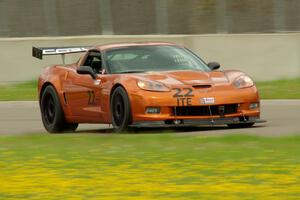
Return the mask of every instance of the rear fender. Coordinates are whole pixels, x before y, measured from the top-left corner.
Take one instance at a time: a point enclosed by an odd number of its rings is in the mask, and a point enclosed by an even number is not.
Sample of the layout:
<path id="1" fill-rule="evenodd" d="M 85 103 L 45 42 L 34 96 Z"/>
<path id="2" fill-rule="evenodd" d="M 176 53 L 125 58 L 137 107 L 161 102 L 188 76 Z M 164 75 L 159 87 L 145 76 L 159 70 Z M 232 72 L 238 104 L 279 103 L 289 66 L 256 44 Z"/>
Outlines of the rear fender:
<path id="1" fill-rule="evenodd" d="M 47 68 L 46 68 L 43 74 L 39 77 L 38 86 L 39 101 L 41 100 L 41 96 L 43 91 L 48 85 L 52 85 L 56 91 L 58 95 L 59 101 L 60 99 L 61 106 L 66 116 L 68 116 L 69 112 L 68 106 L 66 105 L 64 95 L 63 84 L 62 82 L 65 75 L 65 72 L 54 67 L 49 67 Z"/>

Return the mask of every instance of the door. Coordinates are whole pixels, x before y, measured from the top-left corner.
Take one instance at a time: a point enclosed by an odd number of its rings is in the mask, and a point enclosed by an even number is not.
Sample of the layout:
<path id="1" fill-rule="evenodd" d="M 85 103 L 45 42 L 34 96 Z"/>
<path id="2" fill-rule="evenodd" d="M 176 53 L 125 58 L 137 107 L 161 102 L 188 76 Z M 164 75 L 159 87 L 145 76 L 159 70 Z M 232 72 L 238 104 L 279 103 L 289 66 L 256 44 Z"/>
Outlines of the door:
<path id="1" fill-rule="evenodd" d="M 101 121 L 101 92 L 102 88 L 101 85 L 101 74 L 99 74 L 101 71 L 101 59 L 100 52 L 96 52 L 88 52 L 86 59 L 83 63 L 84 66 L 88 66 L 92 68 L 97 75 L 97 79 L 93 79 L 90 75 L 84 75 L 78 74 L 75 70 L 67 75 L 65 87 L 65 95 L 68 106 L 73 118 L 74 118 L 79 122 L 91 122 L 95 123 Z"/>

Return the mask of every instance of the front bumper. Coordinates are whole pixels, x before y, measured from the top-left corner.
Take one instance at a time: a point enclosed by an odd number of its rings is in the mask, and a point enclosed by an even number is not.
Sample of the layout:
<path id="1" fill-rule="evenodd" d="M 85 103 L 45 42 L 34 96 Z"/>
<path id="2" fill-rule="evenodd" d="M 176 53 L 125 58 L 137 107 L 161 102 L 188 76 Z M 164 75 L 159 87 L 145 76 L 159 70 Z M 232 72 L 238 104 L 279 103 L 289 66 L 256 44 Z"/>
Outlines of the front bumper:
<path id="1" fill-rule="evenodd" d="M 228 87 L 214 87 L 214 89 L 205 91 L 191 88 L 193 94 L 188 98 L 176 97 L 176 91 L 173 90 L 169 92 L 155 92 L 139 91 L 130 95 L 131 104 L 133 120 L 132 127 L 166 127 L 189 126 L 209 126 L 233 124 L 254 123 L 262 123 L 267 121 L 260 119 L 260 110 L 258 93 L 256 87 L 252 87 L 243 89 L 238 89 L 232 88 Z M 156 114 L 145 112 L 148 107 L 155 108 L 159 108 L 160 112 Z M 215 100 L 209 104 L 206 104 L 201 101 L 203 98 Z M 258 104 L 256 108 L 250 107 L 253 103 Z M 181 102 L 182 99 L 186 101 Z M 184 88 L 181 89 L 183 92 Z"/>
<path id="2" fill-rule="evenodd" d="M 221 118 L 201 119 L 180 119 L 161 121 L 141 121 L 135 122 L 129 126 L 136 127 L 172 127 L 191 126 L 210 125 L 210 126 L 219 125 L 235 124 L 254 123 L 264 123 L 267 121 L 265 120 L 259 119 L 259 117 L 246 117 L 248 118 L 242 117 L 233 117 L 229 118 Z"/>

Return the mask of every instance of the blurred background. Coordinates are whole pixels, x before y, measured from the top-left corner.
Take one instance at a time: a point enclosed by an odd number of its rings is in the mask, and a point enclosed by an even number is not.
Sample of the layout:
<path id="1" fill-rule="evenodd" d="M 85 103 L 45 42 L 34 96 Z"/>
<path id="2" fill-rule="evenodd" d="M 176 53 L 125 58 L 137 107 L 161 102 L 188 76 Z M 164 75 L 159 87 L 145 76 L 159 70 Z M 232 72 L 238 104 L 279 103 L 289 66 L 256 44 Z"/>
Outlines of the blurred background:
<path id="1" fill-rule="evenodd" d="M 245 71 L 257 81 L 273 80 L 300 77 L 300 17 L 299 13 L 300 5 L 300 0 L 150 0 L 22 0 L 0 0 L 0 50 L 1 54 L 0 65 L 0 83 L 20 82 L 37 79 L 44 66 L 62 63 L 60 56 L 52 56 L 46 57 L 41 61 L 31 57 L 32 46 L 40 47 L 85 45 L 90 46 L 107 43 L 120 42 L 159 41 L 173 42 L 185 46 L 193 51 L 206 61 L 216 61 L 221 63 L 223 70 L 234 69 Z M 78 60 L 79 55 L 66 56 L 66 62 L 70 63 Z"/>
<path id="2" fill-rule="evenodd" d="M 84 35 L 90 35 L 113 34 L 117 35 L 148 34 L 197 34 L 220 33 L 258 33 L 291 32 L 300 30 L 300 1 L 298 0 L 180 0 L 86 0 L 88 1 L 77 0 L 0 0 L 0 37 L 7 37 L 57 36 Z"/>
<path id="3" fill-rule="evenodd" d="M 300 120 L 300 0 L 0 0 L 0 189 L 0 200 L 21 199 L 181 199 L 217 199 L 222 196 L 226 199 L 277 199 L 300 199 Z M 143 41 L 158 41 L 175 42 L 192 50 L 207 62 L 216 61 L 221 64 L 220 70 L 234 69 L 244 71 L 254 79 L 259 90 L 261 117 L 269 122 L 250 129 L 228 129 L 224 127 L 205 126 L 180 129 L 135 129 L 123 134 L 112 134 L 111 126 L 96 124 L 80 125 L 77 133 L 62 135 L 47 135 L 42 125 L 37 92 L 37 79 L 46 66 L 63 63 L 60 56 L 44 56 L 43 61 L 32 57 L 32 47 L 88 46 L 116 42 L 140 42 Z M 66 63 L 78 60 L 80 53 L 66 56 Z M 203 97 L 214 94 L 204 92 Z"/>

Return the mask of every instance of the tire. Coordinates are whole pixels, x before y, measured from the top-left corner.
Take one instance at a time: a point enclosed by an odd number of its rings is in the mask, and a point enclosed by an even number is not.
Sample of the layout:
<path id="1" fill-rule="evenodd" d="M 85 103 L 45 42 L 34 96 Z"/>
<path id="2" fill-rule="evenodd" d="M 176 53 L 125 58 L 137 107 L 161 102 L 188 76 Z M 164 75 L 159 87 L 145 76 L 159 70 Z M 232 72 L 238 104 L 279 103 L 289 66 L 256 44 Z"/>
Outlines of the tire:
<path id="1" fill-rule="evenodd" d="M 128 125 L 130 125 L 132 121 L 131 108 L 129 99 L 127 93 L 123 87 L 119 86 L 113 92 L 111 98 L 110 107 L 112 118 L 112 123 L 114 131 L 115 132 L 123 132 L 127 130 L 128 130 Z"/>
<path id="2" fill-rule="evenodd" d="M 241 123 L 239 124 L 228 124 L 226 125 L 230 128 L 248 128 L 252 127 L 255 123 Z"/>
<path id="3" fill-rule="evenodd" d="M 76 128 L 77 130 L 78 124 L 79 123 L 66 123 L 65 121 L 65 123 L 62 130 L 64 131 L 62 132 L 75 132 Z"/>
<path id="4" fill-rule="evenodd" d="M 61 106 L 57 93 L 53 86 L 49 85 L 42 91 L 41 102 L 40 100 L 40 105 L 42 120 L 44 126 L 46 130 L 50 133 L 72 132 L 74 132 L 78 126 L 78 123 L 67 123 L 65 120 L 64 113 Z"/>

